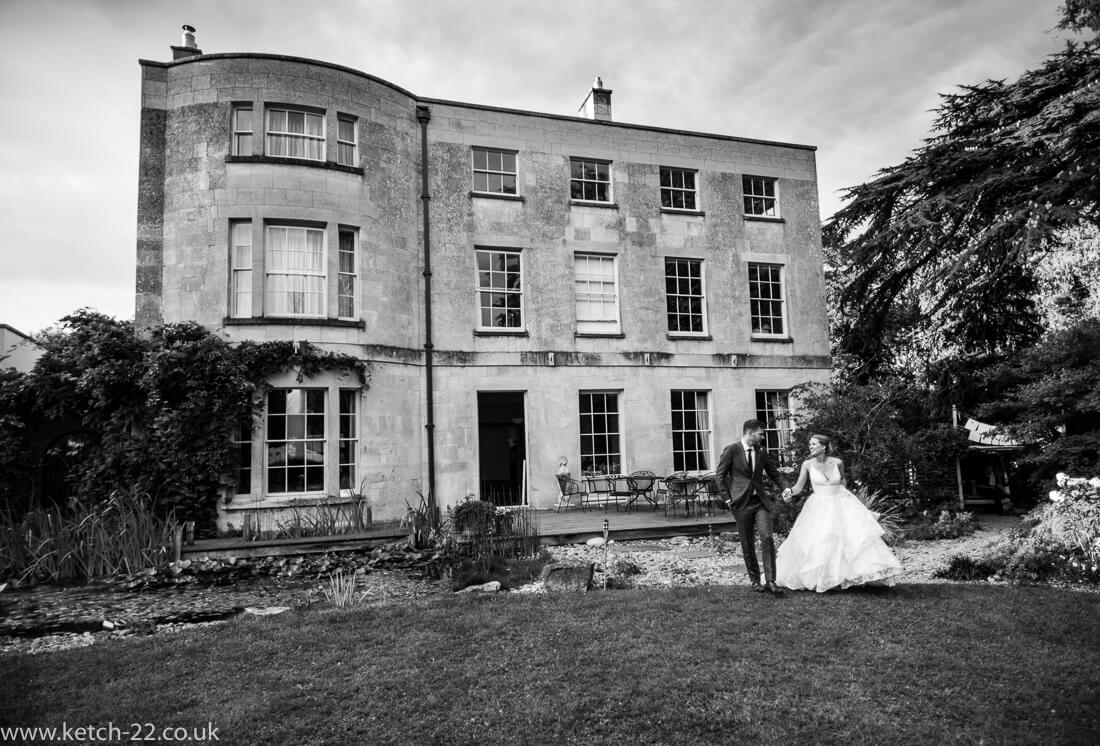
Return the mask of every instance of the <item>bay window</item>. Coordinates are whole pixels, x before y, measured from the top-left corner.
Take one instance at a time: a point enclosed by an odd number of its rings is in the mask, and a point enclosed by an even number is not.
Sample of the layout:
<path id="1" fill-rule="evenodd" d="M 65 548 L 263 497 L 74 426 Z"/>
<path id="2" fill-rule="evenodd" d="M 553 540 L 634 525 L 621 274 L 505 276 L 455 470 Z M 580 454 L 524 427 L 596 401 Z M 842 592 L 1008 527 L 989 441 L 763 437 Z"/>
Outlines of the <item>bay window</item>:
<path id="1" fill-rule="evenodd" d="M 266 155 L 277 157 L 289 157 L 325 161 L 325 115 L 319 112 L 286 108 L 270 107 L 265 109 L 266 119 Z"/>
<path id="2" fill-rule="evenodd" d="M 294 316 L 318 317 L 326 315 L 326 298 L 325 231 L 320 228 L 267 225 L 265 239 L 266 299 L 267 314 L 275 316 Z"/>

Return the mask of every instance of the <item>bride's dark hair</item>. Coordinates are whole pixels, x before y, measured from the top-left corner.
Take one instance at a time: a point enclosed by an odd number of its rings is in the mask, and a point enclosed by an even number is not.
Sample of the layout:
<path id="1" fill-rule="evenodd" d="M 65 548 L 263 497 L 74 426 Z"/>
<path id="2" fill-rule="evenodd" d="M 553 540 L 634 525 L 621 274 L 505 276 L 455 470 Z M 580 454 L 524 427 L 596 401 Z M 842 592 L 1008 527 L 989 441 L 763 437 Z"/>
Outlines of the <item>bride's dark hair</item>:
<path id="1" fill-rule="evenodd" d="M 832 455 L 836 453 L 836 447 L 833 439 L 826 435 L 822 434 L 812 434 L 811 440 L 815 439 L 822 444 L 827 454 Z"/>

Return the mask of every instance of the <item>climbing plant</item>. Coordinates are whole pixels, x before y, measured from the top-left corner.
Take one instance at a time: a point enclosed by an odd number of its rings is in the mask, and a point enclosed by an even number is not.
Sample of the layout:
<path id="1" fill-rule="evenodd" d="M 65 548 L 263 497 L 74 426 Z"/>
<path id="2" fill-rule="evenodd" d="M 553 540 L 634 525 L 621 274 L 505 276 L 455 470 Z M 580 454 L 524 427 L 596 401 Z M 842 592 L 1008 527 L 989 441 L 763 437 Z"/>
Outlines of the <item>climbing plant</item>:
<path id="1" fill-rule="evenodd" d="M 205 522 L 212 518 L 219 495 L 233 483 L 237 458 L 230 445 L 241 423 L 249 422 L 261 408 L 271 375 L 296 370 L 300 381 L 332 369 L 352 372 L 367 386 L 369 375 L 367 364 L 354 356 L 321 350 L 306 342 L 231 343 L 194 323 L 167 324 L 139 334 L 129 321 L 120 321 L 85 309 L 63 318 L 60 327 L 43 335 L 39 341 L 45 352 L 31 373 L 6 373 L 0 380 L 0 464 L 27 462 L 27 454 L 42 451 L 43 433 L 61 423 L 81 431 L 86 441 L 82 458 L 67 475 L 72 499 L 86 504 L 103 502 L 119 491 L 146 496 L 149 508 L 158 515 Z M 24 474 L 25 478 L 5 485 L 0 495 L 8 509 L 25 509 L 33 503 L 34 474 Z"/>

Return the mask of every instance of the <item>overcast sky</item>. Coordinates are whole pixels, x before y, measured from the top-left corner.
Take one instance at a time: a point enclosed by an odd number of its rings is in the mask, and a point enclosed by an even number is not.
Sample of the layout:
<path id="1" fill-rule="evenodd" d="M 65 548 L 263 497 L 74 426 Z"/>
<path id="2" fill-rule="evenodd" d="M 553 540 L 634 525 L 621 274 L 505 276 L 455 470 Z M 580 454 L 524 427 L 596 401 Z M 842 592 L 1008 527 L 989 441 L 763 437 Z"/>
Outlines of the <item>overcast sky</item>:
<path id="1" fill-rule="evenodd" d="M 315 3 L 281 0 L 0 0 L 0 321 L 32 335 L 80 307 L 91 307 L 117 318 L 133 318 L 140 75 L 137 59 L 169 60 L 184 23 L 197 27 L 197 45 L 206 52 L 268 52 L 320 59 L 371 73 L 422 96 L 573 116 L 597 73 L 612 90 L 616 121 L 816 145 L 822 219 L 841 207 L 840 189 L 863 182 L 879 169 L 899 162 L 928 135 L 939 93 L 990 78 L 1014 79 L 1063 46 L 1066 37 L 1054 32 L 1061 0 L 552 0 L 331 0 Z"/>

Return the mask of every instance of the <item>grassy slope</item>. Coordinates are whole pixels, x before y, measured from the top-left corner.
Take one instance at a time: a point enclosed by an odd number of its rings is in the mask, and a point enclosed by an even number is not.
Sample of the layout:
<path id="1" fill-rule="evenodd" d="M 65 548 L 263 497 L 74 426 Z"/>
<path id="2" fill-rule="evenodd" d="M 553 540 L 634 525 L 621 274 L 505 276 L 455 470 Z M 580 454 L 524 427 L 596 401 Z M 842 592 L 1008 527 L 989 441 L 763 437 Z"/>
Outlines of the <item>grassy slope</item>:
<path id="1" fill-rule="evenodd" d="M 225 626 L 2 661 L 0 722 L 10 725 L 153 722 L 160 726 L 196 727 L 213 720 L 224 744 L 387 743 L 902 743 L 1085 743 L 1100 740 L 1100 595 L 1035 588 L 915 585 L 820 595 L 791 593 L 777 600 L 738 587 L 601 593 L 573 596 L 458 597 L 426 605 L 291 614 L 267 619 L 246 619 Z"/>

